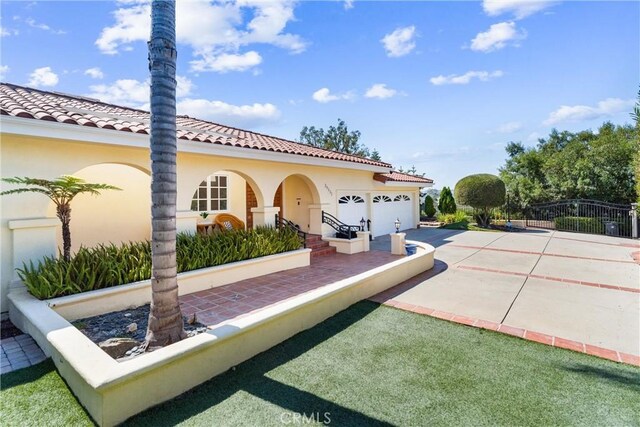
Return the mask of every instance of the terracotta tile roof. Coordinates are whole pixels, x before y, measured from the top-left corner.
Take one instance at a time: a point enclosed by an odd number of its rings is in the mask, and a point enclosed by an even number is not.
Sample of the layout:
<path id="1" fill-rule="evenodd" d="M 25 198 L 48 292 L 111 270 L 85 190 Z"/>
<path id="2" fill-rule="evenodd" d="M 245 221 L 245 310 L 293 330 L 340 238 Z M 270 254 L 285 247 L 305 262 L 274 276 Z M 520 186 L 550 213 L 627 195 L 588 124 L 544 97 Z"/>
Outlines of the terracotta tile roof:
<path id="1" fill-rule="evenodd" d="M 0 114 L 2 115 L 56 122 L 60 123 L 143 134 L 149 134 L 150 113 L 146 111 L 104 103 L 96 99 L 40 90 L 6 83 L 0 83 Z M 284 139 L 214 123 L 185 116 L 177 116 L 177 139 L 284 153 L 377 166 L 392 169 L 390 164 L 361 157 L 313 147 L 308 145 Z"/>
<path id="2" fill-rule="evenodd" d="M 389 182 L 398 182 L 415 183 L 432 184 L 433 180 L 431 179 L 399 172 L 393 171 L 389 173 L 374 173 L 374 180 L 384 183 Z"/>

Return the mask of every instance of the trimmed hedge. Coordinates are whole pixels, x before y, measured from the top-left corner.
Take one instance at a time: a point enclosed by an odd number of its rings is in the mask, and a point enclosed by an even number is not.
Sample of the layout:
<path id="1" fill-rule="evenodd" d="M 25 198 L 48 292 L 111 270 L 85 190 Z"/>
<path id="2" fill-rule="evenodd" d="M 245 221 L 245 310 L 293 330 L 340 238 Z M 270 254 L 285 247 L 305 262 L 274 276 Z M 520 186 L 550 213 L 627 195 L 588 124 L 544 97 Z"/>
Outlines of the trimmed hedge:
<path id="1" fill-rule="evenodd" d="M 605 227 L 599 218 L 581 217 L 556 217 L 554 220 L 556 230 L 582 232 L 600 234 L 605 234 Z"/>
<path id="2" fill-rule="evenodd" d="M 606 234 L 606 223 L 615 223 L 618 227 L 618 235 L 629 237 L 631 236 L 632 228 L 631 219 L 626 220 L 608 221 L 603 221 L 602 218 L 580 217 L 558 217 L 554 219 L 555 227 L 557 230 L 566 231 L 572 231 L 599 234 Z"/>
<path id="3" fill-rule="evenodd" d="M 125 243 L 119 246 L 114 244 L 101 245 L 91 248 L 81 247 L 68 263 L 61 257 L 47 256 L 36 266 L 31 262 L 16 271 L 31 294 L 40 299 L 45 299 L 116 286 L 137 281 L 148 280 L 151 276 L 151 245 L 149 241 Z M 177 238 L 177 271 L 182 272 L 220 265 L 299 249 L 301 245 L 300 239 L 296 231 L 289 229 L 258 228 L 251 230 L 230 230 L 215 235 L 187 234 L 179 234 Z"/>
<path id="4" fill-rule="evenodd" d="M 443 187 L 439 197 L 438 207 L 438 211 L 442 214 L 452 214 L 456 213 L 457 208 L 456 207 L 456 202 L 451 191 L 449 187 Z"/>
<path id="5" fill-rule="evenodd" d="M 484 209 L 486 210 L 504 205 L 506 192 L 504 182 L 494 175 L 488 174 L 478 174 L 474 175 L 470 175 L 462 179 L 456 184 L 454 192 L 456 200 L 460 205 L 467 205 L 477 209 Z"/>
<path id="6" fill-rule="evenodd" d="M 428 194 L 425 198 L 424 203 L 424 212 L 426 216 L 430 218 L 434 216 L 436 213 L 436 209 L 435 207 L 433 198 L 429 195 Z"/>

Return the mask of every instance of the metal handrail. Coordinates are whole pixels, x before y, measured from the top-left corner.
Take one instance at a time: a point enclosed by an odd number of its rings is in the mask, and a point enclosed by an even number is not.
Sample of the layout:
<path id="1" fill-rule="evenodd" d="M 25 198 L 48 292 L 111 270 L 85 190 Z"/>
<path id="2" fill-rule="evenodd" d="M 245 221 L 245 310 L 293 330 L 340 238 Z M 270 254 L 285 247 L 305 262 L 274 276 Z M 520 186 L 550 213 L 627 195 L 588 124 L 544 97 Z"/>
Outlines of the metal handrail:
<path id="1" fill-rule="evenodd" d="M 301 230 L 299 226 L 293 222 L 283 217 L 276 213 L 275 218 L 276 225 L 280 228 L 288 228 L 297 232 L 302 244 L 305 249 L 306 247 L 306 241 L 307 233 Z"/>
<path id="2" fill-rule="evenodd" d="M 322 211 L 322 223 L 327 224 L 335 230 L 337 234 L 345 235 L 347 239 L 351 240 L 357 232 L 362 231 L 361 226 L 357 225 L 349 225 L 342 222 L 332 215 Z"/>

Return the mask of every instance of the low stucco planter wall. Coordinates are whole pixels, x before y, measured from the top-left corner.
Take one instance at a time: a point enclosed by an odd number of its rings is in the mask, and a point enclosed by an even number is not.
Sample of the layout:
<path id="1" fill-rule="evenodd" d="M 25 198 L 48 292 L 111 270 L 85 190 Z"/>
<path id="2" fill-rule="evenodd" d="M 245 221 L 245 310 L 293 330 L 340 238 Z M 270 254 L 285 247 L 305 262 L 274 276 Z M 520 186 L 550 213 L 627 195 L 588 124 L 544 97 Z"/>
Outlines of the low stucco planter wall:
<path id="1" fill-rule="evenodd" d="M 293 251 L 186 272 L 178 274 L 179 294 L 184 295 L 280 271 L 306 266 L 310 265 L 310 248 Z M 138 282 L 47 300 L 48 304 L 61 316 L 70 321 L 139 306 L 150 303 L 151 297 L 151 280 L 146 280 Z"/>
<path id="2" fill-rule="evenodd" d="M 417 255 L 404 257 L 385 265 L 292 298 L 244 317 L 227 321 L 202 334 L 125 362 L 118 362 L 111 358 L 55 311 L 44 301 L 39 301 L 24 291 L 9 294 L 12 319 L 18 317 L 33 330 L 38 330 L 34 338 L 42 346 L 41 340 L 45 340 L 55 364 L 77 397 L 100 426 L 112 426 L 146 409 L 176 396 L 343 310 L 356 302 L 381 292 L 433 267 L 435 248 L 423 243 L 411 242 L 418 244 Z"/>

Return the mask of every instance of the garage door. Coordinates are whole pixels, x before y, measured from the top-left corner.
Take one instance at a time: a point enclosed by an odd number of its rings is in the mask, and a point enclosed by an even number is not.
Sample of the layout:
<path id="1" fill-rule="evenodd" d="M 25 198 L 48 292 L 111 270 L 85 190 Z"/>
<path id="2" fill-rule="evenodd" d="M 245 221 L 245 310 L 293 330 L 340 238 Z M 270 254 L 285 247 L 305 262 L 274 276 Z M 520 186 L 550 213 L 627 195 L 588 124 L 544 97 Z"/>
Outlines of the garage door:
<path id="1" fill-rule="evenodd" d="M 361 218 L 368 219 L 367 206 L 365 199 L 365 195 L 355 194 L 348 194 L 338 198 L 338 219 L 344 223 L 350 225 L 360 225 Z"/>
<path id="2" fill-rule="evenodd" d="M 372 214 L 373 212 L 372 231 L 374 236 L 378 236 L 395 232 L 395 222 L 398 218 L 401 223 L 401 230 L 415 228 L 416 224 L 415 215 L 413 206 L 412 195 L 403 193 L 378 194 L 373 197 Z"/>

